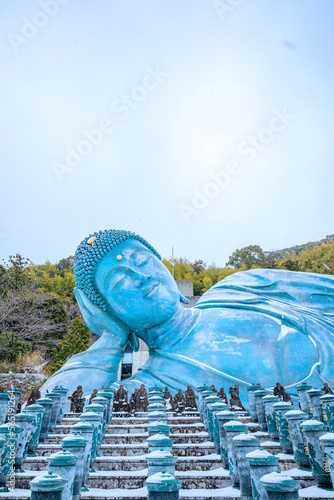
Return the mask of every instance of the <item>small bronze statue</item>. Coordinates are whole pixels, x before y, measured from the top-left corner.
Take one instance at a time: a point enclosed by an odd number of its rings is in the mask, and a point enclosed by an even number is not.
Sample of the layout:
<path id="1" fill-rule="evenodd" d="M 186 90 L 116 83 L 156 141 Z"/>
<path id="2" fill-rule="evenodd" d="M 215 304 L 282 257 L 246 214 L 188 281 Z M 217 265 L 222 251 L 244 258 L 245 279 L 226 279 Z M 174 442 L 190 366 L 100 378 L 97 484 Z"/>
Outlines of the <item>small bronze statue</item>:
<path id="1" fill-rule="evenodd" d="M 113 411 L 118 412 L 125 412 L 129 411 L 128 396 L 128 392 L 125 390 L 123 385 L 121 384 L 119 388 L 115 393 L 114 396 Z"/>
<path id="2" fill-rule="evenodd" d="M 180 388 L 173 399 L 173 410 L 178 413 L 182 413 L 184 410 L 186 403 L 185 397 Z"/>
<path id="3" fill-rule="evenodd" d="M 211 385 L 212 392 L 217 393 L 218 393 L 218 390 L 216 389 L 214 384 Z"/>
<path id="4" fill-rule="evenodd" d="M 98 390 L 96 389 L 94 389 L 92 394 L 91 395 L 89 400 L 89 404 L 91 404 L 94 398 L 97 397 Z"/>
<path id="5" fill-rule="evenodd" d="M 197 409 L 196 401 L 195 397 L 195 393 L 191 386 L 189 384 L 185 392 L 185 402 L 186 408 L 192 408 Z"/>
<path id="6" fill-rule="evenodd" d="M 221 387 L 219 393 L 218 391 L 217 396 L 221 398 L 225 404 L 228 404 L 228 399 L 223 387 Z"/>
<path id="7" fill-rule="evenodd" d="M 85 402 L 85 398 L 83 396 L 82 386 L 80 384 L 70 397 L 67 398 L 71 400 L 70 412 L 78 413 L 82 413 L 83 411 L 84 406 Z"/>
<path id="8" fill-rule="evenodd" d="M 136 410 L 137 411 L 139 400 L 138 394 L 139 390 L 137 387 L 134 392 L 132 394 L 130 398 L 129 405 L 130 403 L 130 410 L 133 414 Z"/>
<path id="9" fill-rule="evenodd" d="M 144 384 L 141 384 L 140 388 L 138 391 L 138 399 L 136 411 L 141 412 L 147 412 L 148 410 L 148 395 Z"/>
<path id="10" fill-rule="evenodd" d="M 328 394 L 333 394 L 333 391 L 329 386 L 327 382 L 324 382 L 324 384 L 321 390 L 327 395 Z"/>
<path id="11" fill-rule="evenodd" d="M 163 396 L 166 401 L 166 411 L 170 411 L 173 410 L 173 397 L 167 386 L 166 386 L 164 391 L 164 395 Z"/>
<path id="12" fill-rule="evenodd" d="M 230 406 L 232 410 L 239 411 L 244 411 L 244 408 L 241 402 L 239 395 L 239 387 L 236 383 L 234 387 L 230 387 L 229 391 L 230 397 L 231 395 L 230 402 Z"/>
<path id="13" fill-rule="evenodd" d="M 289 402 L 291 401 L 291 397 L 289 393 L 286 393 L 285 389 L 284 388 L 280 383 L 281 382 L 277 382 L 275 386 L 273 391 L 274 395 L 279 397 L 285 402 Z"/>
<path id="14" fill-rule="evenodd" d="M 35 389 L 30 393 L 26 406 L 31 406 L 29 405 L 35 404 L 38 399 L 41 398 L 41 394 L 39 390 L 37 389 Z"/>

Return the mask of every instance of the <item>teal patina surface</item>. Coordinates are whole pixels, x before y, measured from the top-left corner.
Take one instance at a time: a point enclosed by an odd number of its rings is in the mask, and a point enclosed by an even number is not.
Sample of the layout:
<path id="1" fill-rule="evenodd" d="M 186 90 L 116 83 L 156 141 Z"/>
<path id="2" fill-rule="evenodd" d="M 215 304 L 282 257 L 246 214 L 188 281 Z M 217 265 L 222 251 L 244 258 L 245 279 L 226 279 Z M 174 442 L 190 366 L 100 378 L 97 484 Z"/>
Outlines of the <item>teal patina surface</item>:
<path id="1" fill-rule="evenodd" d="M 242 401 L 248 406 L 246 387 L 255 381 L 267 388 L 272 388 L 278 380 L 293 394 L 297 395 L 296 386 L 305 380 L 315 388 L 325 381 L 334 385 L 334 276 L 265 269 L 259 269 L 236 273 L 217 283 L 201 297 L 195 307 L 187 309 L 180 304 L 187 300 L 181 296 L 171 275 L 152 246 L 139 236 L 127 231 L 108 230 L 95 233 L 84 240 L 79 246 L 75 256 L 76 298 L 86 323 L 101 338 L 86 351 L 74 356 L 44 384 L 43 390 L 62 384 L 72 391 L 80 384 L 86 394 L 102 386 L 116 381 L 119 364 L 123 356 L 125 345 L 129 339 L 134 349 L 138 349 L 139 337 L 149 346 L 150 357 L 138 373 L 123 383 L 131 392 L 141 384 L 164 384 L 175 390 L 191 385 L 195 388 L 203 382 L 226 388 L 238 382 Z"/>

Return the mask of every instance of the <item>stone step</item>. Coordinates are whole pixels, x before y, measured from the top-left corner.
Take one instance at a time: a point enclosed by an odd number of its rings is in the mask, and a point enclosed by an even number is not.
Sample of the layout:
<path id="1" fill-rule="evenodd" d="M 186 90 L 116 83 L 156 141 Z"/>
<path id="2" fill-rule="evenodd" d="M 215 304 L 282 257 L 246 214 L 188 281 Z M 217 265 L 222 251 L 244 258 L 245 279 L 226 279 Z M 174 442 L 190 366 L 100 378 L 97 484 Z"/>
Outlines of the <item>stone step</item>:
<path id="1" fill-rule="evenodd" d="M 147 490 L 145 487 L 133 490 L 115 489 L 109 490 L 103 489 L 91 488 L 86 492 L 81 493 L 81 500 L 147 500 Z M 229 486 L 225 488 L 213 489 L 184 489 L 180 490 L 180 498 L 187 500 L 228 500 L 240 498 L 240 490 Z M 334 495 L 333 490 L 327 490 L 314 486 L 299 489 L 299 497 L 303 500 L 326 500 L 333 499 Z M 22 489 L 16 489 L 12 492 L 4 493 L 0 493 L 0 499 L 15 500 L 28 500 L 30 497 L 30 490 Z"/>
<path id="2" fill-rule="evenodd" d="M 127 426 L 115 424 L 110 424 L 107 433 L 114 434 L 127 434 L 147 432 L 147 423 L 145 424 L 136 424 L 131 426 Z M 187 433 L 204 432 L 204 425 L 200 422 L 196 423 L 190 424 L 180 424 L 176 425 L 174 424 L 170 425 L 170 430 L 171 434 L 176 433 Z M 57 428 L 61 426 L 57 426 L 56 430 Z"/>
<path id="3" fill-rule="evenodd" d="M 148 419 L 130 417 L 126 418 L 115 418 L 113 417 L 109 425 L 125 425 L 125 426 L 148 423 Z M 188 416 L 190 417 L 184 416 L 185 417 L 180 416 L 172 417 L 168 416 L 168 424 L 171 425 L 185 424 L 198 423 L 202 423 L 199 417 Z"/>
<path id="4" fill-rule="evenodd" d="M 149 471 L 146 468 L 135 471 L 102 471 L 90 473 L 87 484 L 88 488 L 115 489 L 120 488 L 125 489 L 132 489 L 143 488 Z M 176 471 L 175 478 L 182 480 L 182 489 L 190 489 L 194 488 L 199 489 L 213 489 L 222 488 L 230 485 L 231 481 L 228 472 L 223 467 L 210 471 Z M 28 472 L 15 474 L 16 487 L 20 489 L 28 489 L 30 481 L 44 472 L 38 471 L 32 471 Z"/>
<path id="5" fill-rule="evenodd" d="M 147 455 L 139 455 L 137 456 L 133 456 L 113 457 L 109 456 L 97 457 L 94 464 L 94 470 L 99 471 L 132 471 L 146 468 L 147 464 L 145 457 Z M 176 464 L 176 470 L 183 471 L 188 471 L 192 470 L 201 471 L 208 471 L 217 469 L 221 467 L 221 457 L 217 454 L 211 454 L 200 457 L 178 457 Z M 24 470 L 29 471 L 36 471 L 47 470 L 48 466 L 48 462 L 47 457 L 35 456 L 37 457 L 28 457 L 24 464 Z"/>
<path id="6" fill-rule="evenodd" d="M 115 444 L 102 444 L 99 452 L 101 456 L 133 456 L 147 454 L 148 452 L 148 448 L 147 443 L 135 443 L 131 444 L 125 444 L 121 445 Z M 201 456 L 213 453 L 215 453 L 215 449 L 211 441 L 207 441 L 200 443 L 173 444 L 173 454 L 176 456 Z M 36 456 L 49 456 L 52 454 L 61 450 L 61 444 L 40 444 L 36 451 Z"/>
<path id="7" fill-rule="evenodd" d="M 103 440 L 103 443 L 108 444 L 121 444 L 142 443 L 146 443 L 148 437 L 148 433 L 141 433 L 137 434 L 106 434 Z M 174 444 L 189 443 L 200 443 L 205 442 L 209 440 L 209 434 L 204 431 L 192 434 L 188 433 L 176 433 L 170 434 L 170 438 L 173 440 Z M 62 438 L 64 438 L 64 434 L 49 434 L 44 444 L 60 444 Z"/>

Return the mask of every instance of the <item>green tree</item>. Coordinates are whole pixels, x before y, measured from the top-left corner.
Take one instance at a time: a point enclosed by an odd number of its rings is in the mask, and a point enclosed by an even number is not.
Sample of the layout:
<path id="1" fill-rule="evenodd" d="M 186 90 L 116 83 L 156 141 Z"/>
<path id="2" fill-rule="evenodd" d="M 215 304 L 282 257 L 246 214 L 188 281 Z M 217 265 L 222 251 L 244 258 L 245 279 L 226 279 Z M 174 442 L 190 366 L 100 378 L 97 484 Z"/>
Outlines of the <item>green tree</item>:
<path id="1" fill-rule="evenodd" d="M 226 266 L 230 266 L 241 270 L 243 263 L 247 270 L 253 267 L 266 267 L 267 262 L 267 258 L 262 249 L 259 245 L 251 245 L 238 249 L 230 256 Z"/>
<path id="2" fill-rule="evenodd" d="M 78 315 L 75 319 L 73 319 L 69 327 L 69 333 L 65 336 L 63 340 L 59 341 L 57 348 L 54 349 L 52 353 L 54 358 L 54 362 L 52 368 L 52 373 L 60 369 L 67 360 L 68 359 L 75 354 L 85 351 L 89 347 L 89 343 L 90 337 L 88 328 Z"/>

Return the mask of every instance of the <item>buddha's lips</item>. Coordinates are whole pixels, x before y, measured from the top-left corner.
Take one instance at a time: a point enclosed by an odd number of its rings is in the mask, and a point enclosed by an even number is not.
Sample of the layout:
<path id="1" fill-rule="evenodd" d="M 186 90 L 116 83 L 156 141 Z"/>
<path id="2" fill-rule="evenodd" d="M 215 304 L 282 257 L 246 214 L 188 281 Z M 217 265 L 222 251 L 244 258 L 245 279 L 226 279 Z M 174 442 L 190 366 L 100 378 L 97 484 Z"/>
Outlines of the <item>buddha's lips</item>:
<path id="1" fill-rule="evenodd" d="M 149 296 L 159 287 L 159 283 L 157 282 L 155 282 L 147 287 L 143 295 L 144 299 L 145 298 Z"/>

